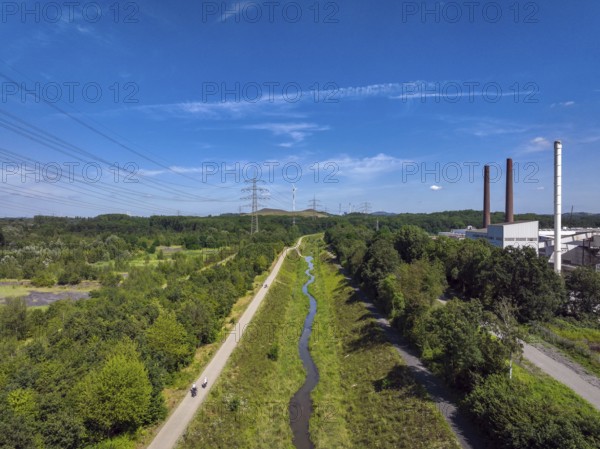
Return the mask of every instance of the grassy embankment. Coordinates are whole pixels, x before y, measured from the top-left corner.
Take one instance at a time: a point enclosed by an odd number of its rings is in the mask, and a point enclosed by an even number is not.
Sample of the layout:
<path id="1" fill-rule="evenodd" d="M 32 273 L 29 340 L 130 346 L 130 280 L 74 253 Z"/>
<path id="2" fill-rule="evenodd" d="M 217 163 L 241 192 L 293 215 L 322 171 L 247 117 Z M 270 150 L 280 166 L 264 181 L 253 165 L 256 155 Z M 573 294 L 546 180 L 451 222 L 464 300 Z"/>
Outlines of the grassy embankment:
<path id="1" fill-rule="evenodd" d="M 517 449 L 562 449 L 566 448 L 589 449 L 600 447 L 600 415 L 596 409 L 564 385 L 548 376 L 527 361 L 523 361 L 520 366 L 515 364 L 512 381 L 491 376 L 468 397 L 466 406 L 473 414 L 476 421 L 490 439 L 490 447 Z"/>
<path id="2" fill-rule="evenodd" d="M 319 369 L 320 381 L 313 393 L 314 413 L 311 419 L 311 435 L 316 448 L 458 448 L 457 444 L 439 412 L 423 391 L 412 380 L 400 358 L 381 332 L 362 304 L 354 298 L 353 291 L 330 262 L 317 257 L 315 264 L 316 282 L 310 288 L 318 303 L 311 341 L 311 352 Z M 308 308 L 308 298 L 302 294 L 301 287 L 305 280 L 306 262 L 291 254 L 283 267 L 279 278 L 255 318 L 253 332 L 242 340 L 206 404 L 189 429 L 182 449 L 234 447 L 241 448 L 292 448 L 288 408 L 289 400 L 303 382 L 305 376 L 298 354 L 298 340 Z M 303 255 L 315 255 L 323 249 L 320 239 L 308 238 L 303 246 Z M 268 357 L 276 352 L 276 361 Z"/>
<path id="3" fill-rule="evenodd" d="M 566 356 L 579 364 L 596 376 L 600 377 L 600 329 L 585 325 L 585 324 L 558 318 L 554 318 L 551 322 L 540 325 L 532 326 L 530 330 L 530 340 L 534 342 L 540 339 L 544 342 L 553 346 Z"/>

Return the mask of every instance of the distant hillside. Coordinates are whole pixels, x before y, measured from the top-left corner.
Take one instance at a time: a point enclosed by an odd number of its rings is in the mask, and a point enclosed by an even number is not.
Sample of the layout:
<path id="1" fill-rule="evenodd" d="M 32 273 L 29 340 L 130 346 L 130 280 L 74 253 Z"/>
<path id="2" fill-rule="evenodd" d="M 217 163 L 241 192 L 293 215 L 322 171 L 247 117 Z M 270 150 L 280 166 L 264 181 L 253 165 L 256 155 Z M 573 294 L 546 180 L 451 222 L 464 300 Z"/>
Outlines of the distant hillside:
<path id="1" fill-rule="evenodd" d="M 318 217 L 328 217 L 329 214 L 311 209 L 293 212 L 280 209 L 264 208 L 257 211 L 257 214 L 263 216 L 271 215 L 276 216 L 292 216 L 294 215 L 300 217 L 312 217 L 316 215 Z M 244 215 L 249 215 L 249 213 L 245 213 Z"/>

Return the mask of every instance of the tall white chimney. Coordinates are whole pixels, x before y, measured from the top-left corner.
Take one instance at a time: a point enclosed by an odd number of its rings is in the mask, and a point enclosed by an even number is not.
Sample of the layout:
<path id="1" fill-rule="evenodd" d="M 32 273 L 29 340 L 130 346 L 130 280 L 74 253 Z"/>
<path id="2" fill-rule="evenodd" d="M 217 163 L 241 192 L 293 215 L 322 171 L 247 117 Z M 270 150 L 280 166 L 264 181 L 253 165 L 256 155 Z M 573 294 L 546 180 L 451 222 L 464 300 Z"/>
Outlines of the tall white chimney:
<path id="1" fill-rule="evenodd" d="M 561 141 L 555 141 L 554 146 L 554 164 L 555 174 L 554 197 L 555 229 L 554 256 L 554 272 L 561 273 L 562 257 L 562 179 L 562 145 Z"/>

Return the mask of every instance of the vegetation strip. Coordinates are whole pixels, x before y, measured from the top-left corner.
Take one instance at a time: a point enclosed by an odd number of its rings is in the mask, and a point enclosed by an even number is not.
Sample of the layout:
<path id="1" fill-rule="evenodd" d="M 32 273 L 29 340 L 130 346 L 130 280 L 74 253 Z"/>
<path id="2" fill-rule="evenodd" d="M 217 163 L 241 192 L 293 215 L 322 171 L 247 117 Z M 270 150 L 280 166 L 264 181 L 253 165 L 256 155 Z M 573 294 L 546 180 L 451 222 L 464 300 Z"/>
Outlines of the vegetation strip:
<path id="1" fill-rule="evenodd" d="M 213 448 L 270 448 L 293 449 L 292 434 L 289 424 L 288 403 L 293 394 L 302 384 L 305 375 L 298 355 L 297 346 L 307 308 L 307 302 L 300 289 L 303 277 L 302 262 L 296 252 L 290 252 L 280 271 L 277 281 L 272 285 L 265 301 L 228 362 L 220 378 L 184 436 L 180 445 L 180 449 Z"/>
<path id="2" fill-rule="evenodd" d="M 252 323 L 252 319 L 263 301 L 267 290 L 260 289 L 244 312 L 236 329 L 228 334 L 223 343 L 206 367 L 200 377 L 196 382 L 198 384 L 202 383 L 202 389 L 198 393 L 198 398 L 186 396 L 149 446 L 149 449 L 170 449 L 174 447 L 179 439 L 183 434 L 189 423 L 212 387 L 213 383 L 216 383 L 226 363 L 236 347 L 239 340 Z M 288 252 L 287 248 L 277 260 L 272 271 L 266 279 L 265 288 L 275 280 Z M 211 384 L 207 385 L 207 377 L 211 378 Z"/>
<path id="3" fill-rule="evenodd" d="M 319 303 L 311 343 L 311 352 L 320 372 L 320 381 L 312 396 L 316 412 L 311 421 L 311 433 L 317 449 L 342 448 L 371 448 L 382 447 L 407 448 L 456 448 L 460 447 L 442 415 L 424 389 L 414 381 L 412 373 L 386 338 L 381 328 L 367 310 L 345 278 L 330 261 L 324 249 L 322 240 L 313 238 L 305 241 L 312 249 L 303 249 L 306 253 L 319 254 L 315 259 L 315 283 L 310 286 L 310 291 Z"/>

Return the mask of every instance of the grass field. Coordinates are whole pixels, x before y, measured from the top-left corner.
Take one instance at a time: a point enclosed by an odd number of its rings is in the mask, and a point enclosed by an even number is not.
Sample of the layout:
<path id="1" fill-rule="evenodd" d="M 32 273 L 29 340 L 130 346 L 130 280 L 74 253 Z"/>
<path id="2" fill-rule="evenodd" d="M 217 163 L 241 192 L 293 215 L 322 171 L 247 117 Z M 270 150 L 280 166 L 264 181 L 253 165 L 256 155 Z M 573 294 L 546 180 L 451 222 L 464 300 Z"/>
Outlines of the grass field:
<path id="1" fill-rule="evenodd" d="M 514 379 L 520 381 L 530 387 L 534 397 L 548 399 L 552 399 L 552 405 L 563 410 L 572 410 L 583 415 L 594 415 L 598 417 L 599 412 L 590 404 L 579 396 L 569 388 L 544 373 L 537 367 L 526 361 L 520 366 L 515 364 L 513 374 Z"/>

